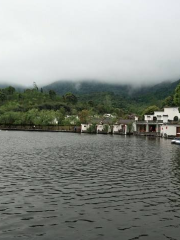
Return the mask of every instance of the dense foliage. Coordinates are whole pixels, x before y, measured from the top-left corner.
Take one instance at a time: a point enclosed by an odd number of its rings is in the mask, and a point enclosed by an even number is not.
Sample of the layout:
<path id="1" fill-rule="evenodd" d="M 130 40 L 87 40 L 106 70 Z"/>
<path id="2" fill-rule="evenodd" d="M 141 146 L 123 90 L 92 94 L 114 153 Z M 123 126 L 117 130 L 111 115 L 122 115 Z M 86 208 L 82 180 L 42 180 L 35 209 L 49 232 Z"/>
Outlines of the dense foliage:
<path id="1" fill-rule="evenodd" d="M 130 95 L 126 93 L 127 86 L 122 89 L 118 94 L 114 92 L 91 92 L 93 88 L 91 88 L 90 93 L 76 95 L 68 91 L 62 95 L 58 95 L 55 89 L 39 89 L 35 82 L 32 89 L 26 89 L 23 91 L 18 91 L 12 86 L 0 89 L 0 124 L 43 125 L 52 125 L 56 124 L 63 125 L 79 125 L 80 123 L 97 122 L 101 120 L 104 114 L 108 113 L 114 116 L 112 122 L 115 122 L 119 118 L 130 118 L 136 114 L 140 116 L 144 114 L 153 114 L 153 112 L 167 106 L 180 106 L 180 85 L 177 86 L 177 82 L 170 85 L 176 87 L 165 93 L 155 86 L 153 92 L 147 89 L 136 90 L 136 94 L 134 93 Z M 171 94 L 168 95 L 169 91 Z"/>

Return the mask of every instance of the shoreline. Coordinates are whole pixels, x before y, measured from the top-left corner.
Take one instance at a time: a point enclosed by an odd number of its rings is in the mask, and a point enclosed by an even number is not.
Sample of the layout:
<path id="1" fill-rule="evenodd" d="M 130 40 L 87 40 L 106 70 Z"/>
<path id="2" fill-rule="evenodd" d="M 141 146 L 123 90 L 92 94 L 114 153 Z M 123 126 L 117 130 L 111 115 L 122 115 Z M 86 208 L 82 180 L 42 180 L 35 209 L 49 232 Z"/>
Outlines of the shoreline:
<path id="1" fill-rule="evenodd" d="M 122 136 L 130 136 L 145 137 L 162 138 L 163 138 L 162 136 L 152 135 L 146 134 L 148 135 L 142 134 L 136 134 L 138 133 L 130 134 L 125 134 L 109 133 L 91 133 L 78 131 L 72 130 L 59 130 L 43 129 L 26 129 L 10 128 L 0 128 L 0 131 L 14 131 L 15 133 L 15 131 L 19 132 L 17 131 L 26 132 L 49 132 L 54 133 L 52 132 L 56 133 L 60 132 L 67 133 L 73 133 L 84 134 L 97 135 L 95 134 L 100 135 L 98 134 L 103 135 L 112 135 L 119 136 L 117 135 Z M 167 139 L 174 139 L 174 137 L 167 137 L 169 138 L 164 138 Z"/>
<path id="2" fill-rule="evenodd" d="M 0 125 L 0 131 L 18 131 L 37 132 L 55 132 L 74 133 L 79 133 L 94 134 L 109 135 L 113 135 L 132 136 L 137 136 L 146 137 L 161 138 L 174 139 L 175 136 L 162 137 L 160 134 L 154 133 L 142 133 L 134 132 L 130 134 L 126 133 L 128 134 L 113 132 L 108 132 L 110 133 L 102 132 L 81 132 L 81 127 L 79 126 L 56 126 L 52 125 L 46 126 L 38 126 L 28 125 L 24 126 L 18 125 L 20 126 L 10 125 L 11 126 Z"/>

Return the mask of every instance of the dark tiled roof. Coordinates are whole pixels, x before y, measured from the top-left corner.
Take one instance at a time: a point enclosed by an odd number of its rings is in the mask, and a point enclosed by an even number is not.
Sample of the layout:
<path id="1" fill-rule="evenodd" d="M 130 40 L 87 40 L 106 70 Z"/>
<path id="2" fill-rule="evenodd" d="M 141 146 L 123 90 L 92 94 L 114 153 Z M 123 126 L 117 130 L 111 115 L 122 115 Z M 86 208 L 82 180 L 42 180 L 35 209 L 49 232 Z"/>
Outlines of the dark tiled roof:
<path id="1" fill-rule="evenodd" d="M 136 120 L 128 119 L 120 119 L 116 122 L 119 124 L 129 124 L 134 122 Z"/>

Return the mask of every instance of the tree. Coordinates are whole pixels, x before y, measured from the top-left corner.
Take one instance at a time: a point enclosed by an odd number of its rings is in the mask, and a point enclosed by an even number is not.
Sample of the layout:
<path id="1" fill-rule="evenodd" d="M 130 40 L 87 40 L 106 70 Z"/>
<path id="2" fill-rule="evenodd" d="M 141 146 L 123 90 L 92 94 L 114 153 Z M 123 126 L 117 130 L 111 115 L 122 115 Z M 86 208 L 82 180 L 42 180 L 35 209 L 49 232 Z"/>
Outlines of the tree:
<path id="1" fill-rule="evenodd" d="M 63 99 L 67 102 L 74 104 L 76 104 L 78 100 L 76 96 L 73 94 L 69 92 L 70 93 L 66 93 L 63 97 Z"/>
<path id="2" fill-rule="evenodd" d="M 103 131 L 104 133 L 108 133 L 109 127 L 109 125 L 105 124 L 103 126 Z"/>
<path id="3" fill-rule="evenodd" d="M 56 112 L 56 118 L 57 120 L 59 125 L 62 125 L 63 121 L 65 117 L 63 113 L 59 110 L 57 111 Z"/>
<path id="4" fill-rule="evenodd" d="M 49 90 L 49 93 L 50 99 L 54 99 L 56 95 L 56 92 L 53 90 Z"/>
<path id="5" fill-rule="evenodd" d="M 112 104 L 111 97 L 112 96 L 106 95 L 104 101 L 104 108 L 108 114 L 109 113 L 110 113 L 112 108 Z"/>
<path id="6" fill-rule="evenodd" d="M 5 89 L 6 91 L 9 95 L 13 95 L 15 91 L 15 88 L 11 86 L 10 86 Z"/>
<path id="7" fill-rule="evenodd" d="M 118 117 L 123 117 L 124 115 L 124 111 L 121 109 L 117 108 L 115 109 L 114 110 L 115 114 L 116 113 Z"/>
<path id="8" fill-rule="evenodd" d="M 33 82 L 33 90 L 38 91 L 38 87 L 36 83 L 37 82 Z"/>
<path id="9" fill-rule="evenodd" d="M 102 114 L 102 113 L 106 113 L 106 110 L 103 104 L 98 104 L 96 108 L 98 111 L 98 112 Z"/>
<path id="10" fill-rule="evenodd" d="M 15 121 L 17 117 L 16 114 L 16 112 L 8 111 L 10 112 L 7 112 L 2 115 L 1 114 L 0 121 L 3 125 L 4 124 L 12 124 L 10 125 L 14 124 Z"/>
<path id="11" fill-rule="evenodd" d="M 90 114 L 88 110 L 82 110 L 81 113 L 80 111 L 78 115 L 80 119 L 80 122 L 86 124 L 88 121 L 89 114 Z"/>
<path id="12" fill-rule="evenodd" d="M 88 104 L 90 107 L 94 107 L 94 103 L 91 99 L 90 101 L 89 99 Z"/>
<path id="13" fill-rule="evenodd" d="M 20 99 L 24 98 L 23 97 L 23 96 L 20 92 L 18 95 L 19 100 Z"/>
<path id="14" fill-rule="evenodd" d="M 176 106 L 180 106 L 180 84 L 176 87 L 174 97 L 174 102 Z"/>
<path id="15" fill-rule="evenodd" d="M 96 133 L 96 124 L 92 123 L 94 124 L 91 124 L 87 130 L 88 133 Z"/>
<path id="16" fill-rule="evenodd" d="M 4 91 L 2 89 L 0 92 L 0 99 L 3 103 L 7 98 L 7 97 Z"/>
<path id="17" fill-rule="evenodd" d="M 166 98 L 165 99 L 162 103 L 162 107 L 170 107 L 174 106 L 174 101 L 173 96 L 169 96 Z"/>
<path id="18" fill-rule="evenodd" d="M 127 124 L 127 130 L 129 134 L 132 133 L 133 129 L 133 123 L 131 122 Z"/>
<path id="19" fill-rule="evenodd" d="M 143 113 L 143 115 L 153 115 L 154 113 L 154 111 L 158 111 L 160 109 L 156 106 L 154 105 L 152 106 L 151 106 L 145 109 Z"/>

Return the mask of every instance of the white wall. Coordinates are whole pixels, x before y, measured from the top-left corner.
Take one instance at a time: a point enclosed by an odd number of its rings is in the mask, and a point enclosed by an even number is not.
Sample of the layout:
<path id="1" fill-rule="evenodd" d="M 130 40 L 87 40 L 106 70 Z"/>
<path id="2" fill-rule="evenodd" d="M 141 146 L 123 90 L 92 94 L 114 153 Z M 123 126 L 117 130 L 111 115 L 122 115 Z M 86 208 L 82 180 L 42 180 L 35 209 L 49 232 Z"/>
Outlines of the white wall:
<path id="1" fill-rule="evenodd" d="M 86 132 L 89 127 L 89 124 L 81 124 L 81 132 Z"/>
<path id="2" fill-rule="evenodd" d="M 100 124 L 100 125 L 97 125 L 97 134 L 99 130 L 100 132 L 103 131 L 105 125 L 106 125 L 108 124 L 102 124 L 104 125 Z M 108 133 L 112 132 L 111 131 L 111 127 L 108 125 Z"/>
<path id="3" fill-rule="evenodd" d="M 179 107 L 175 107 L 173 108 L 164 108 L 164 115 L 168 115 L 168 119 L 170 120 L 174 120 L 174 117 L 177 116 L 178 116 L 179 120 L 180 118 L 180 114 L 178 108 Z"/>
<path id="4" fill-rule="evenodd" d="M 162 125 L 161 128 L 161 133 L 163 136 L 164 138 L 164 135 L 171 136 L 176 136 L 176 132 L 177 126 L 175 125 Z"/>
<path id="5" fill-rule="evenodd" d="M 163 116 L 161 115 L 157 115 L 157 120 L 160 121 L 158 120 L 163 120 Z"/>
<path id="6" fill-rule="evenodd" d="M 144 115 L 144 120 L 147 121 L 152 121 L 154 116 L 155 115 Z"/>
<path id="7" fill-rule="evenodd" d="M 116 132 L 120 132 L 118 131 L 122 129 L 122 126 L 120 125 L 113 125 L 113 133 Z"/>
<path id="8" fill-rule="evenodd" d="M 168 116 L 168 115 L 164 116 L 163 117 L 163 123 L 167 123 L 168 121 L 169 120 L 170 120 Z"/>
<path id="9" fill-rule="evenodd" d="M 158 117 L 156 116 L 160 115 L 163 116 L 164 115 L 164 111 L 156 111 L 154 112 L 154 116 Z"/>
<path id="10" fill-rule="evenodd" d="M 168 122 L 168 120 L 174 120 L 175 115 L 176 116 L 180 119 L 180 115 L 178 107 L 174 107 L 170 108 L 164 108 L 164 111 L 155 111 L 153 115 L 144 115 L 144 117 L 145 121 L 149 121 L 147 120 L 152 121 L 153 119 L 153 117 L 157 117 L 157 120 L 163 120 L 164 124 L 166 122 Z M 165 116 L 166 115 L 168 116 Z"/>
<path id="11" fill-rule="evenodd" d="M 136 122 L 133 122 L 133 131 L 137 131 L 137 127 Z"/>
<path id="12" fill-rule="evenodd" d="M 98 132 L 99 131 L 103 131 L 103 125 L 97 125 L 97 134 Z"/>

